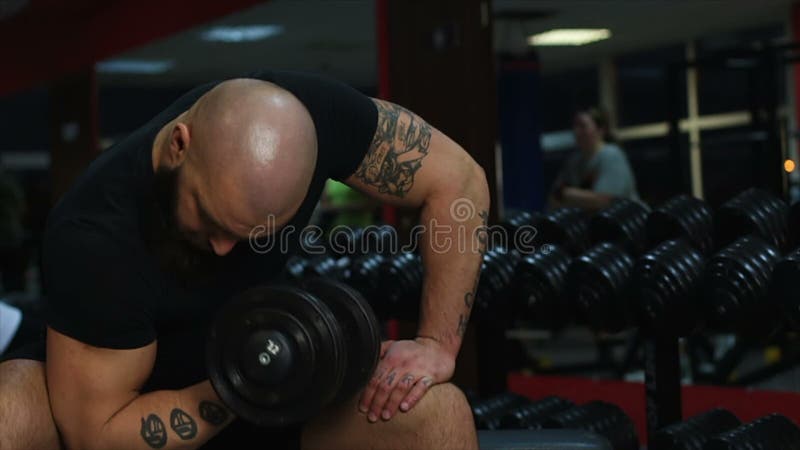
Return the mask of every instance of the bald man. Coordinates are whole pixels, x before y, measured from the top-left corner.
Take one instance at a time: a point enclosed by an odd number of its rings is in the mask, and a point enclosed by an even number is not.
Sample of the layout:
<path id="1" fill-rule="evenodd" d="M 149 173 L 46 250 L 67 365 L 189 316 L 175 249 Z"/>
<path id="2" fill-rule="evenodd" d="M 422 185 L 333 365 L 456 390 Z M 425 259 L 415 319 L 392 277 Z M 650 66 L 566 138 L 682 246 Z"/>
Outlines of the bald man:
<path id="1" fill-rule="evenodd" d="M 44 243 L 43 271 L 47 292 L 47 346 L 31 346 L 0 363 L 0 449 L 171 449 L 320 448 L 329 449 L 476 448 L 477 441 L 468 404 L 460 391 L 449 383 L 470 313 L 484 243 L 478 233 L 487 218 L 489 195 L 483 171 L 462 148 L 413 113 L 395 104 L 370 98 L 335 81 L 309 75 L 278 71 L 201 86 L 183 96 L 159 115 L 97 158 L 50 214 Z M 380 363 L 368 386 L 355 398 L 322 413 L 308 424 L 281 430 L 256 430 L 235 417 L 213 391 L 204 367 L 205 332 L 218 307 L 236 293 L 276 277 L 287 258 L 279 247 L 256 251 L 250 240 L 253 229 L 273 233 L 306 224 L 328 178 L 341 181 L 375 199 L 392 205 L 419 207 L 424 224 L 452 225 L 450 236 L 439 228 L 439 239 L 469 238 L 476 245 L 422 246 L 426 274 L 417 339 L 383 343 Z M 469 201 L 475 209 L 467 216 L 450 214 L 452 205 Z M 296 248 L 299 238 L 289 241 Z"/>

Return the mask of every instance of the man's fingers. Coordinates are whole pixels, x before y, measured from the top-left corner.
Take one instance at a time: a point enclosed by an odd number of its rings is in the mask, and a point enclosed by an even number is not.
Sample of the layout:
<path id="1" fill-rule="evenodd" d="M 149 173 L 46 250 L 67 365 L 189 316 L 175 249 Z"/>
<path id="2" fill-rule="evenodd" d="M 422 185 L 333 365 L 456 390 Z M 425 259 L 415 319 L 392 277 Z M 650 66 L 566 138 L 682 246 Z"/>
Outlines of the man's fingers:
<path id="1" fill-rule="evenodd" d="M 400 380 L 392 392 L 383 410 L 381 417 L 385 420 L 391 419 L 396 413 L 402 401 L 413 387 L 416 380 L 414 376 L 410 374 L 405 374 Z"/>
<path id="2" fill-rule="evenodd" d="M 385 370 L 379 366 L 376 370 L 363 392 L 359 404 L 359 410 L 363 413 L 367 413 L 375 395 L 382 381 Z"/>
<path id="3" fill-rule="evenodd" d="M 433 379 L 430 377 L 424 377 L 418 381 L 400 404 L 400 411 L 406 412 L 413 408 L 419 401 L 433 384 Z"/>
<path id="4" fill-rule="evenodd" d="M 382 417 L 382 415 L 386 402 L 394 389 L 399 380 L 397 372 L 393 369 L 379 383 L 371 404 L 368 415 L 368 419 L 371 423 L 377 421 L 378 417 Z"/>

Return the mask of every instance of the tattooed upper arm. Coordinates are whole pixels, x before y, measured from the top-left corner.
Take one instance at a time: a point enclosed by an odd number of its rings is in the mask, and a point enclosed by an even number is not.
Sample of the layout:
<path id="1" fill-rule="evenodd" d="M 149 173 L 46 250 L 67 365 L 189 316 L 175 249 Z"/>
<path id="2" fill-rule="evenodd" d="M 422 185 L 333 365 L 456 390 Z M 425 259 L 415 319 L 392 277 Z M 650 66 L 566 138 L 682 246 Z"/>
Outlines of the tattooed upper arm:
<path id="1" fill-rule="evenodd" d="M 417 115 L 400 106 L 380 100 L 374 100 L 378 109 L 378 121 L 376 131 L 369 149 L 364 159 L 354 175 L 364 185 L 377 189 L 378 193 L 403 198 L 410 192 L 414 184 L 416 174 L 429 152 L 433 128 Z"/>

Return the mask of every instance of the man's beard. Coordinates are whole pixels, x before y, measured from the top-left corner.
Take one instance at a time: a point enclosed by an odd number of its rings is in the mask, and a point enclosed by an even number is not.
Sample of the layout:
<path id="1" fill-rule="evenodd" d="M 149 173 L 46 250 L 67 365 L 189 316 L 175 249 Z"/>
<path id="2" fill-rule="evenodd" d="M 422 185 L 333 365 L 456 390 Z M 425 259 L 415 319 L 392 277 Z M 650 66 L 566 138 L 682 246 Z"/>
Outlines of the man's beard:
<path id="1" fill-rule="evenodd" d="M 155 172 L 152 185 L 151 196 L 145 216 L 144 236 L 149 249 L 158 259 L 161 269 L 174 275 L 184 285 L 195 285 L 204 280 L 208 281 L 212 279 L 211 275 L 222 258 L 217 257 L 212 252 L 201 249 L 191 243 L 178 227 L 177 218 L 177 202 L 179 169 L 160 169 Z"/>

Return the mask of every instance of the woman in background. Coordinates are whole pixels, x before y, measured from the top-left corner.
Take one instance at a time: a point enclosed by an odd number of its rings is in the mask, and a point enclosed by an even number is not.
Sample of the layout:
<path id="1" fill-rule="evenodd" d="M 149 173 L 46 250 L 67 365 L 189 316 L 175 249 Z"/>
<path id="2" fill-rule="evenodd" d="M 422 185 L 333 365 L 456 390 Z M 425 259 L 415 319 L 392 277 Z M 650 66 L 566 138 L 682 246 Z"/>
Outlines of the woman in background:
<path id="1" fill-rule="evenodd" d="M 614 144 L 609 132 L 608 117 L 604 112 L 596 108 L 582 109 L 574 115 L 573 127 L 577 148 L 568 158 L 557 177 L 548 200 L 549 209 L 568 206 L 578 207 L 590 212 L 601 210 L 610 204 L 616 198 L 626 198 L 638 200 L 635 177 L 625 154 L 620 147 Z"/>

